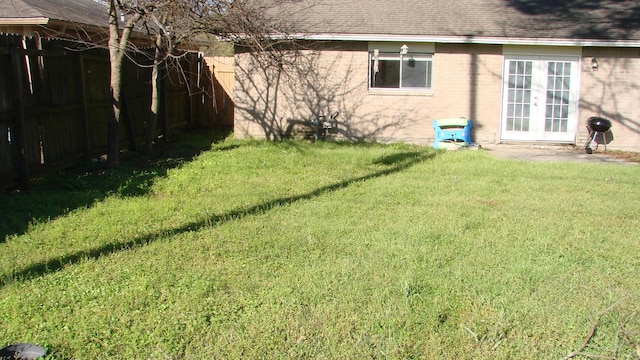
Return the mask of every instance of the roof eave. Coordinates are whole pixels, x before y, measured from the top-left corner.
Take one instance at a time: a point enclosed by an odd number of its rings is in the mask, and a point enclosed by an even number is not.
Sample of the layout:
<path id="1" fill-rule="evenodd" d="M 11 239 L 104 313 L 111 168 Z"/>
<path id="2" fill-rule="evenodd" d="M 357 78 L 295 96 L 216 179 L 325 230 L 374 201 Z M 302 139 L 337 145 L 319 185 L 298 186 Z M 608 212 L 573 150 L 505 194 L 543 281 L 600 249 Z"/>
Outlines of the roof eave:
<path id="1" fill-rule="evenodd" d="M 39 25 L 47 25 L 51 19 L 47 17 L 30 17 L 26 18 L 0 18 L 0 25 L 8 26 Z"/>
<path id="2" fill-rule="evenodd" d="M 383 42 L 387 41 L 402 42 L 414 42 L 466 44 L 521 45 L 548 46 L 594 47 L 640 47 L 640 40 L 589 39 L 553 38 L 538 38 L 504 37 L 476 36 L 471 35 L 467 36 L 441 36 L 419 35 L 400 35 L 378 34 L 368 34 L 326 33 L 324 34 L 295 34 L 290 37 L 302 40 L 333 41 L 370 41 Z"/>

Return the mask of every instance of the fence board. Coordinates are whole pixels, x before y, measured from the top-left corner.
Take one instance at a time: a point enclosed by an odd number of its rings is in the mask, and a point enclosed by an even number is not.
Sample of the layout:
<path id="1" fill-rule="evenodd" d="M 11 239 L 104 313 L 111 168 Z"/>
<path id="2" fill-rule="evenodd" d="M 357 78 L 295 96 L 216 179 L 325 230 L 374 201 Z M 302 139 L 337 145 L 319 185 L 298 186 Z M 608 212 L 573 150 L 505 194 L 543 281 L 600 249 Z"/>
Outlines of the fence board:
<path id="1" fill-rule="evenodd" d="M 206 88 L 212 95 L 208 98 L 213 100 L 212 111 L 210 118 L 214 120 L 214 123 L 220 126 L 232 127 L 234 120 L 234 104 L 232 98 L 232 93 L 234 86 L 235 65 L 233 57 L 210 57 L 206 59 L 208 66 L 210 83 Z"/>
<path id="2" fill-rule="evenodd" d="M 75 44 L 68 41 L 26 38 L 21 36 L 0 34 L 0 189 L 18 186 L 24 180 L 72 165 L 83 159 L 100 156 L 107 152 L 107 122 L 112 115 L 108 52 L 103 49 L 88 49 L 70 50 Z M 196 122 L 212 124 L 212 120 L 202 121 L 202 115 L 212 115 L 215 101 L 203 101 L 202 94 L 213 93 L 206 88 L 212 81 L 198 55 L 192 52 L 181 59 L 179 67 L 169 67 L 162 78 L 163 110 L 159 115 L 158 134 L 169 129 L 189 126 Z M 143 56 L 124 64 L 123 83 L 125 106 L 120 132 L 122 145 L 136 148 L 144 141 L 146 125 L 149 120 L 151 97 L 151 68 L 137 66 L 149 60 Z"/>
<path id="3" fill-rule="evenodd" d="M 11 55 L 9 51 L 4 51 L 0 53 L 0 186 L 13 186 L 17 185 L 18 176 L 15 152 L 15 142 L 13 138 L 15 111 L 13 92 L 10 87 L 12 83 L 11 76 L 13 72 L 12 67 Z M 0 46 L 7 46 L 10 39 L 0 37 Z"/>

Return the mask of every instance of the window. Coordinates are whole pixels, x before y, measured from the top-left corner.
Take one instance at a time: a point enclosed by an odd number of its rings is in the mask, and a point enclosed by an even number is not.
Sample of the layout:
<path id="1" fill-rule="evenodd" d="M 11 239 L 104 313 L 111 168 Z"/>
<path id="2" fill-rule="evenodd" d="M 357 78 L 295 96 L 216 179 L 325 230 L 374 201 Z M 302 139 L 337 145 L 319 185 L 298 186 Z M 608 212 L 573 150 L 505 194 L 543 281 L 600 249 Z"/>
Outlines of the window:
<path id="1" fill-rule="evenodd" d="M 370 52 L 370 72 L 369 87 L 373 89 L 431 89 L 432 85 L 432 55 L 428 54 L 410 54 L 386 53 Z"/>

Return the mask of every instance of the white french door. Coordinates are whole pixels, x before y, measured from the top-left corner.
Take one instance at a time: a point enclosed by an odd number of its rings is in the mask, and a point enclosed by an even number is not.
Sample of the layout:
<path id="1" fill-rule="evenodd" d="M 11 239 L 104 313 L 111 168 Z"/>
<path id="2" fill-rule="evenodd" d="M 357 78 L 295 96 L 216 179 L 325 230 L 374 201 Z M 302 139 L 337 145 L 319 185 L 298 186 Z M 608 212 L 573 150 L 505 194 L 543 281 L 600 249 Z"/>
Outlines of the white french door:
<path id="1" fill-rule="evenodd" d="M 505 62 L 503 85 L 503 96 L 501 128 L 501 140 L 564 142 L 575 143 L 577 120 L 579 69 L 579 61 L 578 57 L 556 56 L 507 56 Z"/>

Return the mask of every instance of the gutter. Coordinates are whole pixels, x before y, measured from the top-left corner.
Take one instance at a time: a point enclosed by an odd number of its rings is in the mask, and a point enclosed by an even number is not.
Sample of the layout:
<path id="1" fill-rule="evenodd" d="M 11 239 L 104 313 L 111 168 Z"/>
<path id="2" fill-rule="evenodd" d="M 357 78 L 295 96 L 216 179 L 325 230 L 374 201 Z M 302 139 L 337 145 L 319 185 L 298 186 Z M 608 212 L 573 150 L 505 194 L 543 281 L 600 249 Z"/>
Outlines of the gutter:
<path id="1" fill-rule="evenodd" d="M 627 48 L 640 47 L 640 40 L 611 40 L 591 39 L 535 38 L 494 37 L 478 36 L 440 36 L 418 35 L 397 35 L 375 34 L 354 34 L 327 33 L 323 34 L 294 34 L 289 37 L 302 40 L 335 41 L 370 41 L 383 42 L 387 41 L 402 42 L 448 43 L 453 44 L 478 44 L 501 45 L 523 45 L 546 46 L 598 47 L 614 47 Z"/>

